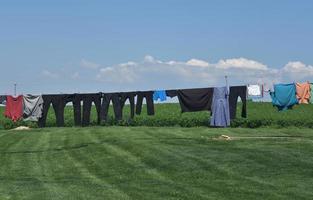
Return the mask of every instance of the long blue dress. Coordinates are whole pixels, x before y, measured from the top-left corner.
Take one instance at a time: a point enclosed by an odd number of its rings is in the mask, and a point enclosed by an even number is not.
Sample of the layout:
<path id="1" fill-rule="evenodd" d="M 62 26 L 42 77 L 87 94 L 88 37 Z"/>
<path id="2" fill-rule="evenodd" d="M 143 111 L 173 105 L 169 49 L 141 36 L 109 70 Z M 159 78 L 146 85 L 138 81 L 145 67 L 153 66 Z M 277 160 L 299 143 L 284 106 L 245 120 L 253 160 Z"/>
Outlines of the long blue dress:
<path id="1" fill-rule="evenodd" d="M 230 118 L 229 103 L 229 99 L 228 101 L 229 95 L 228 88 L 226 87 L 218 87 L 214 88 L 212 104 L 211 112 L 212 110 L 212 115 L 210 123 L 211 126 L 220 127 L 225 127 L 230 125 Z"/>

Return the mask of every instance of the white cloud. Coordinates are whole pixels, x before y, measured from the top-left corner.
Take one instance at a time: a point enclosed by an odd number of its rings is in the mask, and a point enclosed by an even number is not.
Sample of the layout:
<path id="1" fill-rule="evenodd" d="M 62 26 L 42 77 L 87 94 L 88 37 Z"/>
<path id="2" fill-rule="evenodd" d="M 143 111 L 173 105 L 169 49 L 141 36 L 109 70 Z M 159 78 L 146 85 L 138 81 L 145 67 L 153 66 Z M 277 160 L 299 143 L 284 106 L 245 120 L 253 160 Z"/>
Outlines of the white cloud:
<path id="1" fill-rule="evenodd" d="M 267 66 L 257 61 L 251 60 L 244 58 L 234 58 L 232 59 L 221 60 L 217 63 L 217 67 L 220 68 L 224 69 L 235 68 L 247 69 L 258 70 L 267 70 L 268 68 Z"/>
<path id="2" fill-rule="evenodd" d="M 240 58 L 222 59 L 214 63 L 204 60 L 193 58 L 186 61 L 179 61 L 175 60 L 165 61 L 159 60 L 147 54 L 141 61 L 130 61 L 110 66 L 102 67 L 102 64 L 96 64 L 93 62 L 84 60 L 84 65 L 88 64 L 89 68 L 81 69 L 74 68 L 71 70 L 53 72 L 45 70 L 41 73 L 46 77 L 62 80 L 77 81 L 82 79 L 96 85 L 95 90 L 104 91 L 146 90 L 151 89 L 165 89 L 221 86 L 225 85 L 225 75 L 228 75 L 229 85 L 241 85 L 259 83 L 264 83 L 269 87 L 274 83 L 279 83 L 302 82 L 308 80 L 313 80 L 313 66 L 305 64 L 301 62 L 289 62 L 280 68 L 276 68 L 270 67 L 258 61 L 246 58 Z M 91 68 L 94 70 L 89 70 Z"/>
<path id="3" fill-rule="evenodd" d="M 89 61 L 85 59 L 83 59 L 80 61 L 80 65 L 85 68 L 90 69 L 97 69 L 101 66 L 99 64 Z"/>
<path id="4" fill-rule="evenodd" d="M 242 84 L 279 80 L 276 76 L 277 72 L 273 69 L 271 69 L 259 62 L 243 58 L 222 60 L 216 63 L 210 63 L 206 61 L 193 58 L 185 62 L 181 61 L 164 61 L 158 60 L 149 55 L 144 57 L 143 62 L 127 62 L 104 68 L 99 69 L 96 78 L 98 81 L 107 82 L 118 84 L 126 84 L 134 89 L 144 89 L 167 88 L 192 87 L 202 87 L 220 85 L 225 84 L 224 76 L 228 74 L 231 84 Z"/>
<path id="5" fill-rule="evenodd" d="M 136 78 L 137 78 L 135 73 L 136 71 L 135 69 L 137 64 L 133 62 L 129 62 L 127 63 L 123 63 L 116 66 L 101 68 L 96 76 L 96 79 L 99 81 L 105 82 L 124 83 L 130 83 L 134 82 Z"/>
<path id="6" fill-rule="evenodd" d="M 205 67 L 208 67 L 209 65 L 209 63 L 205 61 L 196 59 L 191 59 L 185 64 L 193 66 Z"/>
<path id="7" fill-rule="evenodd" d="M 295 62 L 289 62 L 281 69 L 280 73 L 287 79 L 297 81 L 302 80 L 300 81 L 312 80 L 313 78 L 313 66 L 304 64 L 304 63 L 297 61 Z"/>
<path id="8" fill-rule="evenodd" d="M 305 65 L 304 63 L 297 61 L 295 62 L 288 62 L 283 68 L 284 71 L 286 72 L 297 73 L 301 73 L 309 75 L 313 75 L 313 66 L 309 65 Z"/>
<path id="9" fill-rule="evenodd" d="M 54 73 L 48 70 L 43 70 L 42 73 L 42 75 L 46 77 L 55 79 L 59 78 L 59 75 L 56 73 Z"/>

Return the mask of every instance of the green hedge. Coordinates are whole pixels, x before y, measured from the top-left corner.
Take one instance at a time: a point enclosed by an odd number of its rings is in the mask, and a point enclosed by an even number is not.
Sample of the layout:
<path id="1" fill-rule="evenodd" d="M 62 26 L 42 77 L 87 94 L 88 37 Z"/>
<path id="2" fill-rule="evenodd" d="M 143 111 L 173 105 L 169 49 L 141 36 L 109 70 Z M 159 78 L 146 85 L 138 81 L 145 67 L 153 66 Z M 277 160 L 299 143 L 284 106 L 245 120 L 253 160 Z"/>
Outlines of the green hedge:
<path id="1" fill-rule="evenodd" d="M 237 127 L 254 128 L 271 126 L 269 127 L 287 127 L 292 126 L 313 128 L 313 105 L 297 105 L 291 110 L 284 111 L 280 112 L 269 103 L 260 103 L 248 102 L 247 108 L 248 112 L 248 118 L 240 118 L 241 108 L 241 104 L 238 105 L 237 110 L 237 118 L 231 121 L 231 127 Z M 124 119 L 119 122 L 114 119 L 112 109 L 110 107 L 109 117 L 108 121 L 100 125 L 105 126 L 110 126 L 114 125 L 125 126 L 155 126 L 159 127 L 166 126 L 195 127 L 204 126 L 208 126 L 209 122 L 209 112 L 180 113 L 180 109 L 179 104 L 155 104 L 155 108 L 156 114 L 153 116 L 147 116 L 145 106 L 143 108 L 142 114 L 137 116 L 133 119 L 129 119 L 129 106 L 125 106 L 124 113 Z M 0 118 L 0 129 L 11 129 L 22 125 L 36 128 L 38 123 L 20 121 L 15 123 L 1 115 Z M 73 110 L 71 106 L 67 106 L 65 110 L 65 126 L 69 127 L 74 126 Z M 47 119 L 46 127 L 52 127 L 56 126 L 54 112 L 52 108 L 50 108 Z M 96 111 L 93 106 L 91 116 L 91 125 L 97 125 L 96 120 Z M 0 107 L 0 112 L 4 111 L 4 107 Z"/>

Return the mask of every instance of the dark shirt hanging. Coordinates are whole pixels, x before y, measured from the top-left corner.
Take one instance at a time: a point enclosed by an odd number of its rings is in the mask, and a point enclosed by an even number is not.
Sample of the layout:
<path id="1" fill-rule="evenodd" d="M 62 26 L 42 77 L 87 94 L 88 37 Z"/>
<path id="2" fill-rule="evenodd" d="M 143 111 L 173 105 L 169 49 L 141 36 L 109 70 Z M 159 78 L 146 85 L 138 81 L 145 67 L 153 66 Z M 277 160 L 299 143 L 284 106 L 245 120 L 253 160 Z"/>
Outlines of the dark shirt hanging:
<path id="1" fill-rule="evenodd" d="M 177 96 L 178 95 L 177 92 L 179 90 L 166 90 L 166 96 L 171 97 L 172 98 Z"/>
<path id="2" fill-rule="evenodd" d="M 198 88 L 196 89 L 189 89 L 177 90 L 177 94 L 181 108 L 182 113 L 183 112 L 190 112 L 203 111 L 207 111 L 211 110 L 211 106 L 213 94 L 213 88 Z M 173 91 L 169 93 L 173 95 L 175 95 Z"/>

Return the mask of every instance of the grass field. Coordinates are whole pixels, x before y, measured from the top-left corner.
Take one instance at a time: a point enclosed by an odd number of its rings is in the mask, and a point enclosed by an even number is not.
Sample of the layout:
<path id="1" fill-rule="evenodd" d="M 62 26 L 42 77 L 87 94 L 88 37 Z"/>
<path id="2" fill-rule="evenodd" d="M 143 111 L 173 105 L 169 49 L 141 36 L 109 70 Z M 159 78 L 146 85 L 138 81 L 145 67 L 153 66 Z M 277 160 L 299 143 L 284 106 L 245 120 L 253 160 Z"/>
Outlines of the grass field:
<path id="1" fill-rule="evenodd" d="M 257 129 L 222 129 L 165 127 L 90 127 L 88 128 L 56 128 L 34 129 L 27 131 L 0 131 L 0 199 L 135 199 L 265 199 L 312 199 L 313 193 L 313 130 L 296 128 L 280 129 L 261 128 Z M 217 138 L 222 134 L 232 136 L 233 140 L 224 141 Z"/>
<path id="2" fill-rule="evenodd" d="M 260 103 L 248 102 L 247 108 L 248 112 L 248 118 L 244 119 L 240 117 L 241 109 L 241 103 L 237 107 L 237 119 L 232 121 L 232 127 L 247 127 L 251 128 L 262 127 L 286 127 L 291 126 L 313 128 L 313 104 L 305 105 L 295 105 L 292 110 L 283 111 L 278 113 L 277 108 L 273 107 L 271 103 Z M 141 126 L 155 126 L 159 127 L 166 126 L 194 127 L 207 126 L 209 122 L 209 112 L 181 113 L 179 104 L 155 104 L 155 108 L 156 114 L 153 116 L 147 116 L 145 107 L 144 105 L 142 115 L 136 116 L 134 120 L 128 120 L 129 112 L 129 106 L 126 106 L 124 110 L 124 121 L 117 123 L 113 118 L 112 107 L 109 111 L 110 119 L 105 125 Z M 0 115 L 0 129 L 9 129 L 21 125 L 26 125 L 36 127 L 36 123 L 26 123 L 22 121 L 18 123 L 12 123 L 11 120 L 7 119 L 2 115 Z M 74 126 L 73 111 L 71 106 L 67 106 L 65 110 L 65 126 L 70 127 Z M 50 127 L 56 126 L 54 112 L 52 108 L 50 108 L 47 122 L 47 126 Z M 92 109 L 92 121 L 91 125 L 96 125 L 96 113 L 95 108 Z M 0 106 L 0 113 L 4 113 L 4 108 Z"/>

